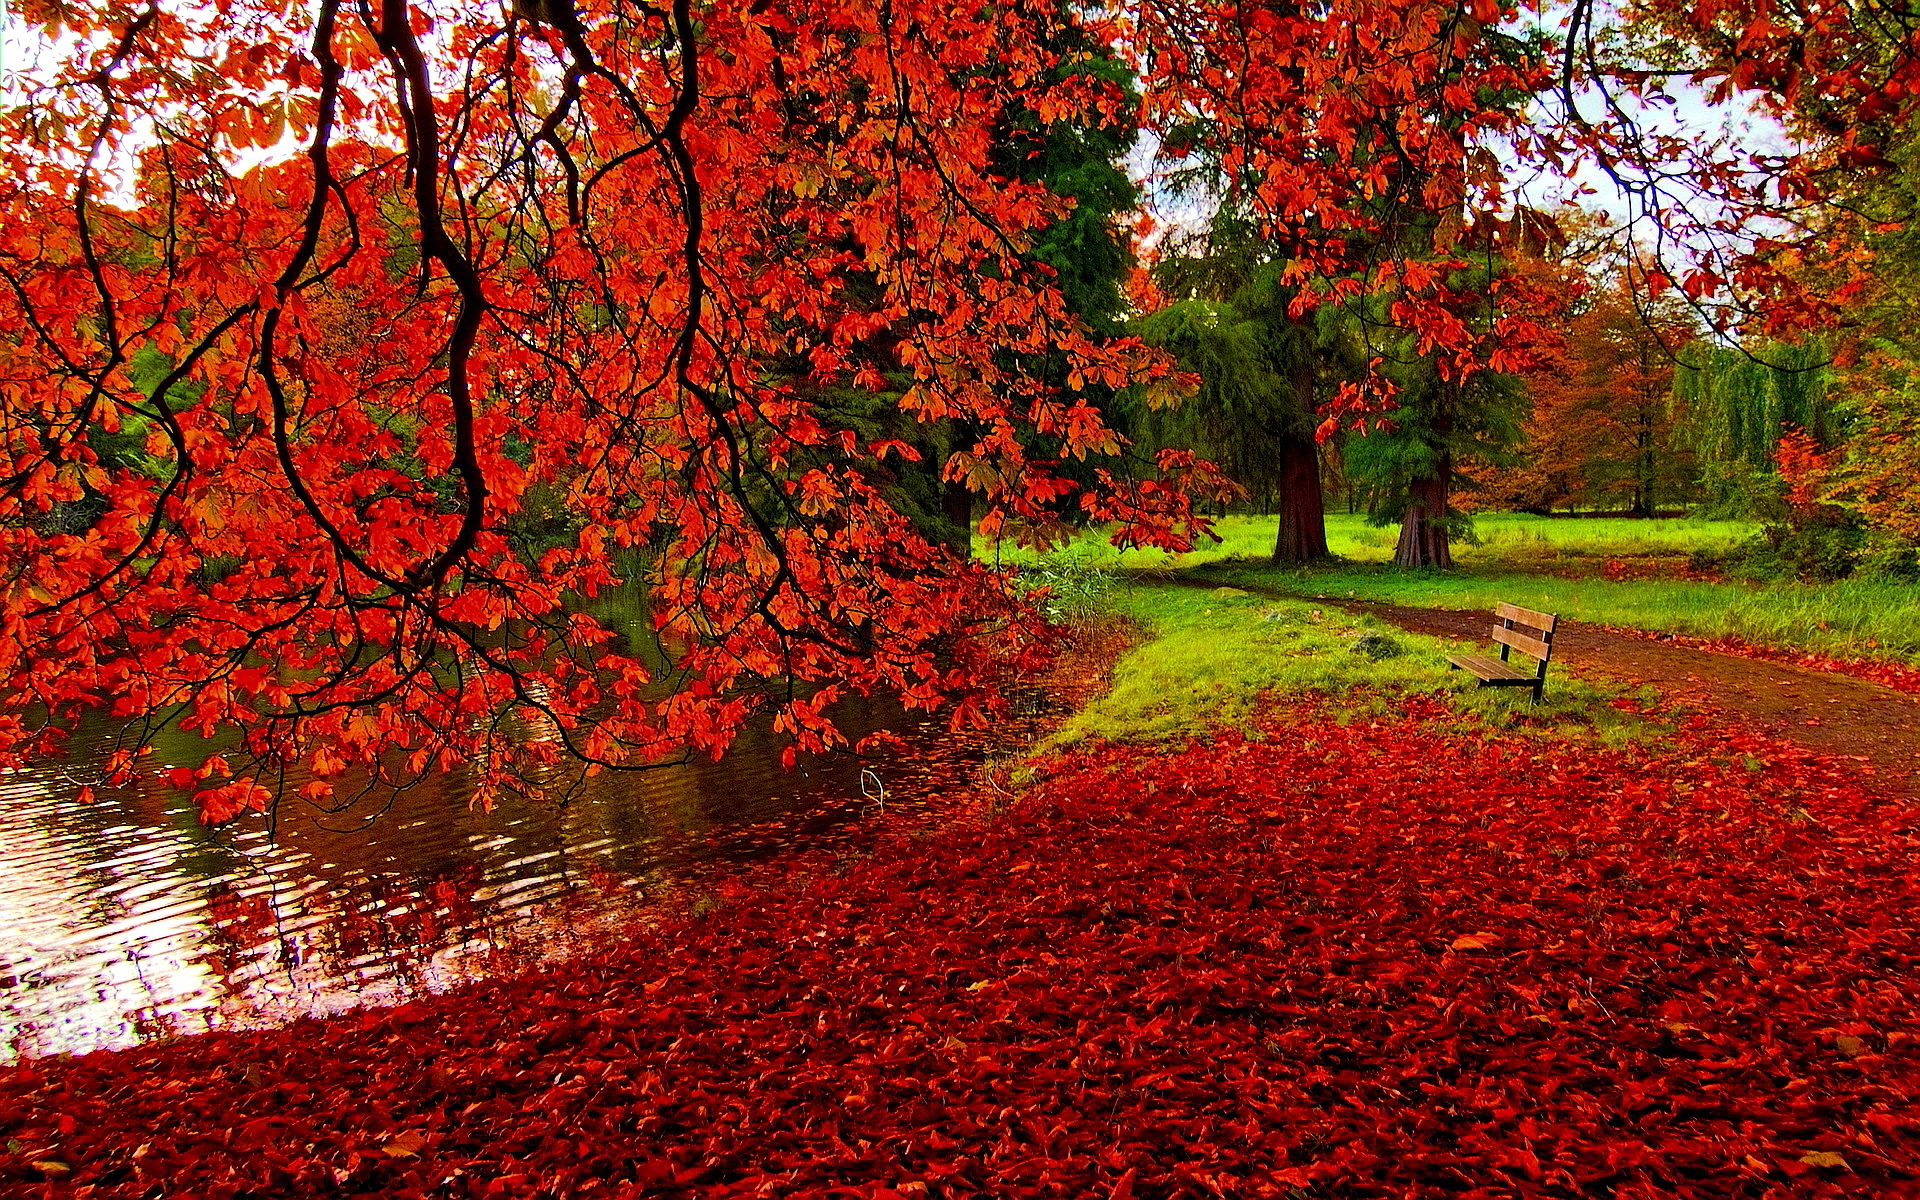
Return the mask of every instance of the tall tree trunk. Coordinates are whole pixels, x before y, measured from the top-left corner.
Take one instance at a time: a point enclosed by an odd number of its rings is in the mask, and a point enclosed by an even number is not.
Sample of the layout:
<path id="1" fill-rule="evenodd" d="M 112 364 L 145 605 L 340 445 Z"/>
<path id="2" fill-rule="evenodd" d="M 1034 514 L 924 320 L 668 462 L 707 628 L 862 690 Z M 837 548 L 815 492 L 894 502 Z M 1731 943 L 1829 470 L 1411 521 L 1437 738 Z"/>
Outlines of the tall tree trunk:
<path id="1" fill-rule="evenodd" d="M 1325 524 L 1325 506 L 1318 441 L 1306 430 L 1316 409 L 1319 367 L 1311 322 L 1301 317 L 1292 320 L 1293 360 L 1289 376 L 1302 427 L 1280 443 L 1278 517 L 1273 564 L 1301 564 L 1329 558 Z"/>
<path id="2" fill-rule="evenodd" d="M 1655 489 L 1655 449 L 1652 411 L 1648 404 L 1643 403 L 1640 412 L 1637 432 L 1638 458 L 1636 465 L 1635 515 L 1648 518 L 1657 516 Z"/>
<path id="3" fill-rule="evenodd" d="M 1412 481 L 1409 488 L 1410 502 L 1404 518 L 1394 560 L 1396 566 L 1414 568 L 1452 568 L 1447 523 L 1451 470 L 1451 455 L 1443 452 L 1438 462 L 1436 477 Z"/>
<path id="4" fill-rule="evenodd" d="M 964 558 L 971 559 L 973 526 L 972 515 L 972 493 L 963 480 L 944 480 L 942 484 L 942 511 L 951 528 L 952 548 Z"/>
<path id="5" fill-rule="evenodd" d="M 1431 477 L 1414 479 L 1408 486 L 1409 501 L 1394 559 L 1394 565 L 1411 568 L 1452 568 L 1447 520 L 1450 515 L 1450 490 L 1453 473 L 1452 456 L 1445 439 L 1451 434 L 1454 394 L 1453 385 L 1446 385 L 1438 400 L 1431 427 L 1438 447 Z"/>
<path id="6" fill-rule="evenodd" d="M 1318 561 L 1329 557 L 1325 523 L 1324 500 L 1320 472 L 1318 446 L 1311 437 L 1288 438 L 1281 444 L 1280 485 L 1277 497 L 1278 521 L 1272 560 L 1274 564 L 1294 564 Z"/>

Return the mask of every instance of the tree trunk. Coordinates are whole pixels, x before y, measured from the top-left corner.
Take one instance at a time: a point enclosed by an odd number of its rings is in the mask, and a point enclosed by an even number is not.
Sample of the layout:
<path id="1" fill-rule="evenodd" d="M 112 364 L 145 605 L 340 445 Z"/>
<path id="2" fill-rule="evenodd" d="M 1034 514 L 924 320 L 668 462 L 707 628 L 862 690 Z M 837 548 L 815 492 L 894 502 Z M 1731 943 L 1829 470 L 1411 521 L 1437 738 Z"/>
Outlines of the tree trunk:
<path id="1" fill-rule="evenodd" d="M 1451 568 L 1452 564 L 1447 527 L 1451 457 L 1443 453 L 1438 464 L 1437 477 L 1412 481 L 1409 488 L 1410 503 L 1402 522 L 1401 533 L 1394 559 L 1395 565 L 1412 568 Z"/>
<path id="2" fill-rule="evenodd" d="M 964 481 L 954 480 L 943 480 L 942 499 L 943 513 L 951 527 L 952 547 L 962 558 L 971 559 L 973 526 L 972 515 L 972 494 Z"/>
<path id="3" fill-rule="evenodd" d="M 1313 435 L 1302 427 L 1280 442 L 1278 521 L 1272 560 L 1274 564 L 1302 564 L 1330 558 L 1325 529 L 1325 497 L 1321 473 L 1319 444 Z M 1290 381 L 1303 426 L 1309 425 L 1316 408 L 1319 369 L 1311 322 L 1301 317 L 1293 321 L 1294 344 Z"/>
<path id="4" fill-rule="evenodd" d="M 1289 438 L 1281 444 L 1280 485 L 1277 497 L 1278 521 L 1272 560 L 1273 564 L 1294 564 L 1318 561 L 1329 557 L 1325 524 L 1324 499 L 1320 474 L 1318 446 L 1311 437 Z"/>
<path id="5" fill-rule="evenodd" d="M 1636 464 L 1635 515 L 1653 519 L 1657 514 L 1655 491 L 1656 472 L 1653 415 L 1649 405 L 1643 404 L 1640 412 L 1637 432 L 1638 460 Z"/>

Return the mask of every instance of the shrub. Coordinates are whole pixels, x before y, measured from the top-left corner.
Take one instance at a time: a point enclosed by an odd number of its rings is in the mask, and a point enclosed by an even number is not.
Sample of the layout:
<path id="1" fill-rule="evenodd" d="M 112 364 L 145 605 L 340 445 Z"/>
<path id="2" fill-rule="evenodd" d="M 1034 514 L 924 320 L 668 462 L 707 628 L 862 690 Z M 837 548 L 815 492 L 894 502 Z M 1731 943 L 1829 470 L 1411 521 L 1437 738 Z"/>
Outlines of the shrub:
<path id="1" fill-rule="evenodd" d="M 1814 582 L 1830 582 L 1849 577 L 1860 563 L 1866 544 L 1866 531 L 1856 517 L 1834 512 L 1806 525 L 1770 524 L 1764 528 L 1761 537 L 1733 550 L 1725 564 L 1731 573 L 1762 581 L 1793 579 Z"/>

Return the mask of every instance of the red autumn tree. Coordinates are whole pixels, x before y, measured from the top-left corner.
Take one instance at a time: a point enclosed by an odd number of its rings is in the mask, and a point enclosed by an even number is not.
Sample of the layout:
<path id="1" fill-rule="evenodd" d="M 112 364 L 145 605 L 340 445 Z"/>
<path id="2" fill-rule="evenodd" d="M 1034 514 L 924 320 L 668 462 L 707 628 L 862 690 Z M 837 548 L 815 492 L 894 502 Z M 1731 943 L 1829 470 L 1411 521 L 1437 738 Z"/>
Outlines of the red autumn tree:
<path id="1" fill-rule="evenodd" d="M 1651 297 L 1644 257 L 1622 253 L 1617 232 L 1601 214 L 1559 213 L 1557 236 L 1521 256 L 1520 270 L 1536 294 L 1552 298 L 1561 314 L 1558 330 L 1526 384 L 1530 402 L 1515 463 L 1483 469 L 1476 490 L 1483 503 L 1540 512 L 1561 506 L 1616 510 L 1651 517 L 1660 505 L 1685 500 L 1696 491 L 1692 460 L 1679 435 L 1673 383 L 1675 355 L 1698 335 L 1699 323 L 1674 296 Z"/>
<path id="2" fill-rule="evenodd" d="M 243 752 L 175 773 L 215 821 L 268 803 L 283 771 L 305 768 L 317 798 L 351 765 L 388 778 L 472 764 L 483 796 L 565 757 L 617 768 L 721 751 L 757 709 L 804 751 L 838 743 L 826 708 L 846 690 L 892 690 L 914 705 L 989 703 L 994 666 L 1022 652 L 1034 621 L 1000 578 L 920 534 L 883 494 L 912 447 L 864 440 L 812 397 L 832 388 L 884 388 L 866 352 L 877 338 L 911 381 L 902 408 L 973 431 L 944 472 L 980 495 L 984 525 L 1052 526 L 1065 505 L 1118 525 L 1120 536 L 1177 545 L 1188 514 L 1178 453 L 1133 479 L 1101 414 L 1021 366 L 1066 359 L 1070 385 L 1125 386 L 1165 369 L 1136 343 L 1097 341 L 1067 315 L 1050 271 L 1027 252 L 1063 202 L 1000 171 L 992 132 L 1012 113 L 1096 119 L 1125 96 L 1096 75 L 1059 72 L 1034 49 L 1067 14 L 1053 2 L 978 13 L 928 5 L 470 5 L 146 7 L 102 1 L 26 8 L 26 17 L 75 48 L 24 81 L 28 102 L 3 118 L 11 166 L 0 189 L 4 406 L 0 746 L 12 760 L 45 753 L 87 708 L 241 734 Z M 580 597 L 643 586 L 672 656 L 655 664 L 580 609 Z M 1060 470 L 1091 454 L 1111 460 L 1083 493 Z M 562 537 L 529 527 L 529 496 L 564 513 Z M 138 726 L 113 776 L 137 769 Z"/>
<path id="3" fill-rule="evenodd" d="M 1584 2 L 1564 43 L 1520 32 L 1521 12 L 1497 4 L 1147 0 L 1124 26 L 1045 0 L 982 8 L 926 0 L 781 3 L 538 0 L 193 7 L 111 0 L 29 0 L 18 13 L 46 42 L 1 118 L 0 235 L 0 750 L 10 761 L 51 752 L 76 715 L 94 708 L 239 736 L 243 754 L 183 774 L 214 819 L 265 804 L 294 766 L 325 782 L 354 763 L 389 776 L 472 764 L 484 794 L 564 757 L 623 768 L 724 749 L 744 719 L 767 708 L 800 750 L 836 744 L 826 708 L 848 688 L 977 712 L 995 666 L 1019 654 L 1032 620 L 1001 579 L 921 535 L 885 498 L 907 443 L 865 439 L 817 398 L 848 388 L 887 390 L 877 360 L 911 379 L 899 406 L 967 433 L 940 469 L 975 492 L 982 527 L 1047 528 L 1073 508 L 1131 538 L 1177 544 L 1189 510 L 1177 451 L 1141 473 L 1116 457 L 1079 489 L 1063 464 L 1125 451 L 1085 394 L 1147 381 L 1167 368 L 1136 344 L 1090 338 L 1031 249 L 1063 202 L 1008 173 L 995 133 L 1025 121 L 1112 116 L 1126 95 L 1094 73 L 1063 71 L 1048 47 L 1113 43 L 1146 64 L 1147 113 L 1173 145 L 1202 138 L 1283 258 L 1299 312 L 1334 303 L 1385 329 L 1376 358 L 1406 345 L 1448 384 L 1516 362 L 1525 320 L 1456 291 L 1477 242 L 1461 235 L 1502 206 L 1505 163 L 1595 154 L 1620 178 L 1685 177 L 1732 205 L 1772 214 L 1766 236 L 1676 278 L 1695 297 L 1735 288 L 1784 322 L 1823 312 L 1778 264 L 1821 166 L 1870 158 L 1847 118 L 1915 91 L 1911 60 L 1874 59 L 1841 5 L 1651 5 L 1639 18 L 1708 48 L 1709 71 L 1793 105 L 1812 89 L 1841 128 L 1808 157 L 1687 160 L 1576 111 L 1582 83 L 1655 90 L 1655 76 L 1595 55 Z M 643 584 L 672 653 L 663 665 L 628 649 L 575 600 Z M 1334 417 L 1376 415 L 1392 401 L 1384 369 L 1343 390 Z M 1560 122 L 1534 128 L 1535 100 L 1558 85 L 1569 101 Z M 111 776 L 137 769 L 139 724 Z"/>

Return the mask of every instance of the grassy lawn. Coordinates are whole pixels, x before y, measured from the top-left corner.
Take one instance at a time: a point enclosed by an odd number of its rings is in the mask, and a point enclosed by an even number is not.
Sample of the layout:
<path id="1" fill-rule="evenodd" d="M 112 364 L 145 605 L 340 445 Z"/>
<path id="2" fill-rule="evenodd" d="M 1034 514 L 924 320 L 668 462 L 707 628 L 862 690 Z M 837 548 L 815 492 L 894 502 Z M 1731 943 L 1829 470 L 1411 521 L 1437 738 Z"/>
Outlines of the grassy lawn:
<path id="1" fill-rule="evenodd" d="M 1544 571 L 1562 563 L 1578 564 L 1596 559 L 1723 552 L 1759 532 L 1753 522 L 1696 520 L 1691 518 L 1644 520 L 1629 518 L 1548 518 L 1523 514 L 1489 513 L 1476 516 L 1471 538 L 1455 545 L 1456 560 L 1464 568 L 1504 565 Z M 1157 550 L 1114 551 L 1100 534 L 1090 533 L 1052 557 L 1067 554 L 1113 569 L 1180 569 L 1203 563 L 1237 559 L 1264 560 L 1273 547 L 1274 521 L 1270 517 L 1230 516 L 1215 523 L 1215 534 L 1223 540 L 1180 556 Z M 1359 563 L 1387 563 L 1392 557 L 1398 527 L 1374 527 L 1361 515 L 1328 514 L 1327 527 L 1330 551 L 1338 558 Z M 981 539 L 975 551 L 983 560 L 1023 566 L 1042 557 L 1014 546 Z"/>
<path id="2" fill-rule="evenodd" d="M 1287 589 L 1309 597 L 1359 598 L 1409 606 L 1485 610 L 1502 600 L 1580 620 L 1628 628 L 1711 637 L 1737 637 L 1756 644 L 1847 657 L 1877 658 L 1906 662 L 1920 661 L 1920 589 L 1889 581 L 1851 580 L 1828 584 L 1772 583 L 1763 585 L 1672 580 L 1569 579 L 1509 570 L 1438 572 L 1405 572 L 1382 566 L 1347 565 L 1303 570 L 1279 570 L 1250 563 L 1198 568 L 1209 578 Z"/>
<path id="3" fill-rule="evenodd" d="M 1138 579 L 1120 581 L 1099 598 L 1100 608 L 1141 623 L 1152 635 L 1115 664 L 1112 688 L 1078 712 L 1038 749 L 1056 749 L 1092 738 L 1114 742 L 1180 744 L 1224 727 L 1251 729 L 1263 702 L 1316 694 L 1329 696 L 1341 716 L 1384 715 L 1395 698 L 1417 693 L 1440 697 L 1469 724 L 1582 734 L 1618 742 L 1643 724 L 1610 706 L 1619 694 L 1560 673 L 1550 678 L 1545 701 L 1536 707 L 1525 690 L 1478 688 L 1467 675 L 1448 668 L 1445 643 L 1311 601 L 1277 601 L 1236 591 Z"/>
<path id="4" fill-rule="evenodd" d="M 1351 598 L 1422 607 L 1489 609 L 1500 599 L 1593 623 L 1709 637 L 1738 637 L 1757 644 L 1840 656 L 1920 663 L 1920 587 L 1878 579 L 1852 579 L 1828 584 L 1716 582 L 1675 579 L 1609 579 L 1602 577 L 1607 561 L 1720 552 L 1755 534 L 1751 523 L 1613 518 L 1544 518 L 1513 514 L 1485 514 L 1477 518 L 1474 539 L 1456 546 L 1457 569 L 1447 572 L 1407 572 L 1388 566 L 1396 531 L 1369 527 L 1362 518 L 1341 515 L 1329 518 L 1329 542 L 1340 562 L 1309 568 L 1273 568 L 1265 562 L 1272 531 L 1271 519 L 1234 516 L 1219 524 L 1222 543 L 1179 557 L 1158 551 L 1115 551 L 1094 534 L 1045 557 L 1003 555 L 1003 562 L 1033 564 L 1042 579 L 1057 575 L 1067 586 L 1106 571 L 1146 580 L 1175 573 L 1197 582 L 1282 589 L 1307 598 Z"/>

